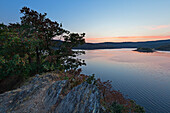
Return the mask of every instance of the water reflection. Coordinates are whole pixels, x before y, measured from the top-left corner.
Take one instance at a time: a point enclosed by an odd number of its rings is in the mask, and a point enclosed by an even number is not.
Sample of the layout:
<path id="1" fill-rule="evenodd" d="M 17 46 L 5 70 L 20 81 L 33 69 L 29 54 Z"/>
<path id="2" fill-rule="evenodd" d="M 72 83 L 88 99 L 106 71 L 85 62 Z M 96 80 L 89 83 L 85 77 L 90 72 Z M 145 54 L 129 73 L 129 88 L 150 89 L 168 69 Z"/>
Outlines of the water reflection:
<path id="1" fill-rule="evenodd" d="M 168 52 L 141 53 L 137 52 L 136 52 L 131 49 L 107 49 L 103 50 L 88 50 L 86 51 L 86 55 L 81 56 L 81 58 L 85 59 L 87 63 L 87 67 L 83 67 L 83 73 L 89 74 L 93 74 L 93 73 L 98 77 L 99 77 L 103 80 L 111 80 L 114 88 L 121 91 L 122 92 L 126 95 L 126 94 L 131 98 L 135 100 L 138 104 L 143 105 L 146 109 L 147 112 L 151 112 L 155 113 L 159 112 L 163 113 L 170 112 L 170 53 Z"/>

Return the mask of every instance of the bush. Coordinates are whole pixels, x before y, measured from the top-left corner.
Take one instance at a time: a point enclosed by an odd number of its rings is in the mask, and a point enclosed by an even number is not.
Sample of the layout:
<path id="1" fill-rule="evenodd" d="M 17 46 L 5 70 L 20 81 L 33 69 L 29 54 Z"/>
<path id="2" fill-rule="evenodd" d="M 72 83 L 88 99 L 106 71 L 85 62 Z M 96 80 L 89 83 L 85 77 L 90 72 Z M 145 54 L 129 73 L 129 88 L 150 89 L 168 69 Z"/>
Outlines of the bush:
<path id="1" fill-rule="evenodd" d="M 145 112 L 144 108 L 139 105 L 138 105 L 133 101 L 129 99 L 126 99 L 121 92 L 117 91 L 112 88 L 111 81 L 101 82 L 101 81 L 99 78 L 97 81 L 97 85 L 101 93 L 101 98 L 100 102 L 105 109 L 106 109 L 105 112 L 118 113 L 143 113 Z"/>

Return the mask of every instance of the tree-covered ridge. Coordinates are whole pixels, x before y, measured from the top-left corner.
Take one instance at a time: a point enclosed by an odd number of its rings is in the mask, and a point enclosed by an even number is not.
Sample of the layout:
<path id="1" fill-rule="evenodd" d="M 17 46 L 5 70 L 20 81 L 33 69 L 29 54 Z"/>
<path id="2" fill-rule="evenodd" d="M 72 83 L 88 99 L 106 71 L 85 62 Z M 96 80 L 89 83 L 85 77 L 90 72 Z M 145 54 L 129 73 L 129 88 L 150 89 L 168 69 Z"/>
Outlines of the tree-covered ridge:
<path id="1" fill-rule="evenodd" d="M 170 51 L 170 44 L 166 44 L 166 45 L 161 46 L 155 49 L 165 51 Z"/>
<path id="2" fill-rule="evenodd" d="M 51 21 L 50 19 L 46 17 L 46 13 L 42 14 L 29 8 L 23 7 L 20 11 L 23 15 L 21 18 L 21 22 L 7 25 L 1 24 L 0 27 L 0 70 L 1 76 L 0 74 L 0 79 L 10 76 L 19 76 L 23 77 L 26 76 L 30 76 L 34 74 L 48 71 L 59 70 L 66 70 L 75 69 L 81 65 L 85 65 L 84 61 L 80 59 L 74 58 L 78 55 L 84 54 L 84 51 L 72 51 L 72 48 L 85 43 L 84 39 L 85 34 L 71 33 L 69 31 L 62 28 L 62 25 L 55 21 Z M 58 40 L 62 40 L 63 42 L 62 44 L 51 42 L 55 36 Z M 59 49 L 55 50 L 51 47 L 55 47 L 55 45 Z"/>

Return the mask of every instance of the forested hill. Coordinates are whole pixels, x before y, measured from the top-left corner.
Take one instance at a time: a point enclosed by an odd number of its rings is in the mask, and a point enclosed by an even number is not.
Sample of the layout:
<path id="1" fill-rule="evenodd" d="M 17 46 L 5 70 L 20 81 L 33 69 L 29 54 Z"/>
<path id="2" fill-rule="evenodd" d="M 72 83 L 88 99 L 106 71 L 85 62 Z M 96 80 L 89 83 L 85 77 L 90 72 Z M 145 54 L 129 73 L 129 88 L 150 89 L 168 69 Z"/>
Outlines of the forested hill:
<path id="1" fill-rule="evenodd" d="M 170 39 L 166 40 L 162 40 L 154 41 L 138 42 L 112 42 L 96 43 L 86 43 L 75 48 L 76 49 L 83 49 L 87 50 L 92 49 L 108 49 L 123 48 L 137 48 L 141 47 L 152 48 L 156 48 L 154 49 L 161 47 L 159 46 L 170 45 Z"/>

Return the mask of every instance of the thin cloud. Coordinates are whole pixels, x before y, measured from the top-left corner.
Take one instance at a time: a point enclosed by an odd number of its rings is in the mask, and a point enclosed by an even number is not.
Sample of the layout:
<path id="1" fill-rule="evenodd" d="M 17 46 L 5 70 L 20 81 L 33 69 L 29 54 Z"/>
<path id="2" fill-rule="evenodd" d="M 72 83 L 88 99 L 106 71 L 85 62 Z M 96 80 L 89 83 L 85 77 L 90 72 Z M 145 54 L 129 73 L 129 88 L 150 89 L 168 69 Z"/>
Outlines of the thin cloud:
<path id="1" fill-rule="evenodd" d="M 144 26 L 144 28 L 151 30 L 155 30 L 167 28 L 170 28 L 170 25 L 160 25 L 156 26 Z"/>

